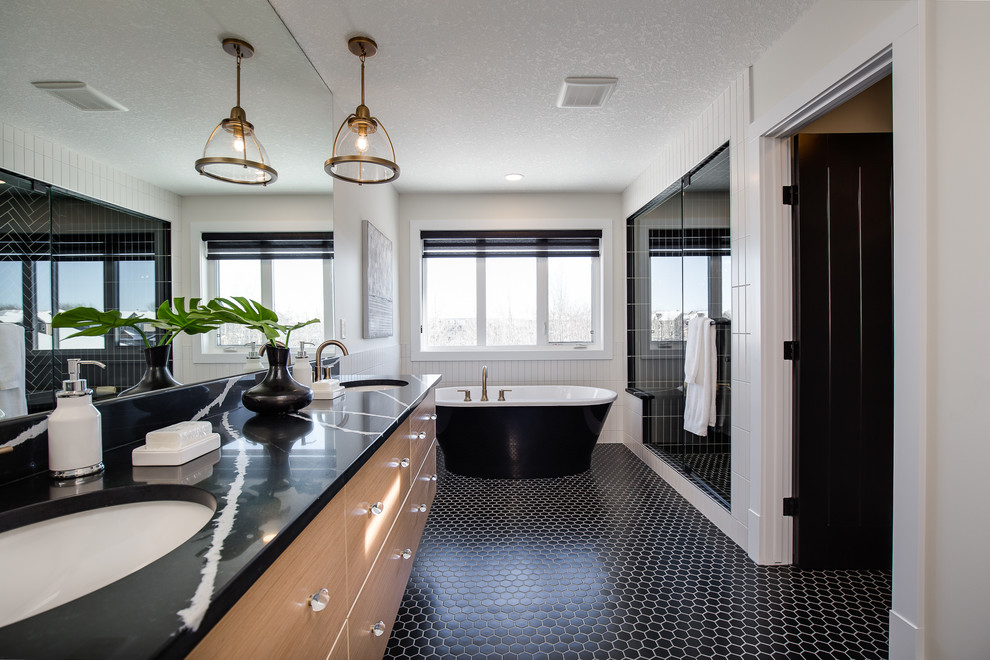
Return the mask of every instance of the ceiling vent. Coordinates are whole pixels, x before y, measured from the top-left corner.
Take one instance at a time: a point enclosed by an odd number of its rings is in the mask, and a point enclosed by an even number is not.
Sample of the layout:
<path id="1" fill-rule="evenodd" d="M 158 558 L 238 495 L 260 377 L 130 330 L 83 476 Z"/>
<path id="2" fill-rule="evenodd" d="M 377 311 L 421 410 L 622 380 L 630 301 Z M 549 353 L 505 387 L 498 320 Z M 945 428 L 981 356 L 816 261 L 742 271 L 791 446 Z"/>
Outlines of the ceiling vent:
<path id="1" fill-rule="evenodd" d="M 556 105 L 561 108 L 598 108 L 603 106 L 611 96 L 617 84 L 617 78 L 589 77 L 570 77 L 565 79 Z"/>
<path id="2" fill-rule="evenodd" d="M 75 81 L 41 81 L 32 83 L 35 87 L 43 90 L 83 111 L 127 111 L 127 108 L 83 82 Z"/>

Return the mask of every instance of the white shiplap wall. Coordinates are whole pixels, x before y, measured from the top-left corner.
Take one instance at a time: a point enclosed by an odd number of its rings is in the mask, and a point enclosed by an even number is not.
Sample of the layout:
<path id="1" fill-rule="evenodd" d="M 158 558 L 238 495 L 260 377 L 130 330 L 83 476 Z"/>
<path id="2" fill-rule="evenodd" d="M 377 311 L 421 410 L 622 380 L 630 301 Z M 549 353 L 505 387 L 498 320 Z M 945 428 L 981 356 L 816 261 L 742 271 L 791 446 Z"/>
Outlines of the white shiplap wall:
<path id="1" fill-rule="evenodd" d="M 156 218 L 172 222 L 179 218 L 179 196 L 84 155 L 56 142 L 32 134 L 6 123 L 2 123 L 2 150 L 0 154 L 0 168 L 95 199 Z"/>
<path id="2" fill-rule="evenodd" d="M 643 447 L 640 421 L 628 413 L 622 441 L 733 540 L 745 549 L 747 544 L 747 525 L 750 491 L 750 408 L 751 364 L 749 359 L 755 339 L 750 326 L 751 283 L 757 281 L 747 258 L 754 237 L 746 224 L 745 149 L 746 129 L 750 121 L 749 70 L 740 73 L 727 89 L 674 139 L 664 147 L 658 157 L 622 194 L 623 217 L 628 217 L 698 164 L 718 147 L 728 141 L 730 145 L 731 186 L 730 191 L 730 215 L 732 278 L 732 445 L 731 512 L 727 511 L 699 489 Z M 622 394 L 627 411 L 641 410 L 640 402 L 629 394 Z"/>

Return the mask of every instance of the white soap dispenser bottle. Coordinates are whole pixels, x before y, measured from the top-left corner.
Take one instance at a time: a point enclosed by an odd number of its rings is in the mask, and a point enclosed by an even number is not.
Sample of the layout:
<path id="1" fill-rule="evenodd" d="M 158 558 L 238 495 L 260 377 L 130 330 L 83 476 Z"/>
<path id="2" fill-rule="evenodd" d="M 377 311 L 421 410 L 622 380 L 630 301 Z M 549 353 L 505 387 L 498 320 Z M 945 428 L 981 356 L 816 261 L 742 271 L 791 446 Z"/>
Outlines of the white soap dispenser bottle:
<path id="1" fill-rule="evenodd" d="M 300 341 L 299 346 L 299 350 L 295 356 L 295 360 L 292 366 L 292 378 L 297 382 L 303 385 L 310 386 L 313 382 L 313 367 L 310 363 L 308 354 L 305 351 L 305 345 L 315 346 L 312 342 Z"/>
<path id="2" fill-rule="evenodd" d="M 256 342 L 252 341 L 247 344 L 248 352 L 243 369 L 245 373 L 258 371 L 264 368 L 262 364 L 261 357 L 256 348 Z"/>
<path id="3" fill-rule="evenodd" d="M 103 463 L 101 415 L 92 403 L 92 390 L 87 388 L 87 380 L 79 378 L 79 365 L 88 364 L 106 368 L 100 361 L 71 358 L 68 362 L 68 379 L 63 381 L 62 390 L 56 393 L 56 409 L 48 416 L 49 472 L 54 479 L 73 479 L 101 472 L 105 468 Z"/>

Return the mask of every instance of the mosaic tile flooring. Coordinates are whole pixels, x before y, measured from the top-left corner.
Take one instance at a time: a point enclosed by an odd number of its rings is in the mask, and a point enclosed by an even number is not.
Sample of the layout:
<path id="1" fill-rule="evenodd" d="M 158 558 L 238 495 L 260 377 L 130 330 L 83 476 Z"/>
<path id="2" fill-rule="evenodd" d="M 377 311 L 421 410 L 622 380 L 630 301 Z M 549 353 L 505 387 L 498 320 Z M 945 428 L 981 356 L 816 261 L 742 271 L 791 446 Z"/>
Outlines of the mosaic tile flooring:
<path id="1" fill-rule="evenodd" d="M 790 567 L 759 567 L 622 445 L 599 445 L 590 471 L 578 476 L 535 480 L 486 480 L 451 475 L 440 466 L 439 490 L 386 653 L 387 658 L 525 659 L 642 658 L 886 658 L 890 573 L 874 571 L 806 571 Z"/>

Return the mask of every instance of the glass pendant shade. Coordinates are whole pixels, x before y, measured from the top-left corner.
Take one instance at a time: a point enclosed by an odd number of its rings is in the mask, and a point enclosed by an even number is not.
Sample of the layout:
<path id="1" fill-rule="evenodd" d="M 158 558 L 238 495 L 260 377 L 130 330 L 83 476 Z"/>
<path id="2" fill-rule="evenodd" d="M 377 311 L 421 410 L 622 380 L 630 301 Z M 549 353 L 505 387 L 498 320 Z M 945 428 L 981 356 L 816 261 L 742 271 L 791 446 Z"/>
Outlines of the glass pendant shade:
<path id="1" fill-rule="evenodd" d="M 201 174 L 219 180 L 248 185 L 266 185 L 277 180 L 277 172 L 271 166 L 266 152 L 258 138 L 251 123 L 242 118 L 236 118 L 239 113 L 243 117 L 243 110 L 234 107 L 230 118 L 225 118 L 214 130 L 205 146 L 202 158 L 196 161 L 196 168 Z"/>
<path id="2" fill-rule="evenodd" d="M 377 45 L 370 38 L 358 36 L 349 40 L 348 49 L 361 59 L 361 104 L 342 123 L 335 137 L 332 155 L 325 163 L 325 170 L 327 174 L 341 180 L 359 184 L 374 184 L 392 182 L 399 176 L 399 167 L 396 163 L 394 149 L 386 130 L 364 103 L 364 76 L 365 58 L 373 56 L 377 51 Z"/>
<path id="3" fill-rule="evenodd" d="M 359 106 L 356 113 L 350 115 L 342 124 L 336 135 L 332 156 L 325 162 L 325 171 L 335 178 L 360 184 L 369 183 L 383 183 L 395 180 L 399 174 L 399 168 L 395 161 L 394 149 L 385 129 L 376 118 L 370 116 L 365 106 Z"/>
<path id="4" fill-rule="evenodd" d="M 245 111 L 240 106 L 240 81 L 241 59 L 253 57 L 254 51 L 252 45 L 238 39 L 229 38 L 222 41 L 223 50 L 237 59 L 237 104 L 231 110 L 230 117 L 223 119 L 212 132 L 204 148 L 203 157 L 195 162 L 196 170 L 201 174 L 217 180 L 246 185 L 266 185 L 277 180 L 277 172 L 271 166 L 266 152 L 257 136 L 253 125 L 247 121 Z"/>

